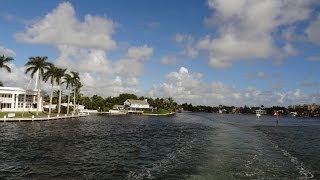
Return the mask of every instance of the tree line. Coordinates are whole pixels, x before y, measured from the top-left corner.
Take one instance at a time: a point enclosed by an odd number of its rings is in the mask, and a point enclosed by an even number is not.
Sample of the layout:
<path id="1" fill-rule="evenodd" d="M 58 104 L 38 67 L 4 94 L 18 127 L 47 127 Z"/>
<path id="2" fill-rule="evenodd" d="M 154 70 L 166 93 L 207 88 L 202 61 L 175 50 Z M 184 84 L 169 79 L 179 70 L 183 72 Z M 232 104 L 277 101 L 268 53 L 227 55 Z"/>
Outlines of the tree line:
<path id="1" fill-rule="evenodd" d="M 140 100 L 144 100 L 147 99 L 147 102 L 155 109 L 164 109 L 170 111 L 175 111 L 179 108 L 178 103 L 174 101 L 172 97 L 166 98 L 153 98 L 141 96 L 139 98 L 136 94 L 123 93 L 116 97 L 112 97 L 110 96 L 106 98 L 102 98 L 104 97 L 98 95 L 94 95 L 91 97 L 84 96 L 79 98 L 79 103 L 83 105 L 88 109 L 94 109 L 100 111 L 107 111 L 113 108 L 114 105 L 123 105 L 124 102 L 128 99 Z"/>

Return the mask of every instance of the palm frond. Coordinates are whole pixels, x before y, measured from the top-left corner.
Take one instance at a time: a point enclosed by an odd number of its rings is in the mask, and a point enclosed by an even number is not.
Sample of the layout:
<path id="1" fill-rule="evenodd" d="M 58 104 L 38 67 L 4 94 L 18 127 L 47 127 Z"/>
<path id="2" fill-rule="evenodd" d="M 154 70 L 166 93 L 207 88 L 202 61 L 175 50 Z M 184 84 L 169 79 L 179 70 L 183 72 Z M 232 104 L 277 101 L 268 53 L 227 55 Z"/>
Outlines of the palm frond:
<path id="1" fill-rule="evenodd" d="M 10 74 L 11 72 L 11 68 L 9 66 L 5 65 L 1 66 L 6 69 Z"/>

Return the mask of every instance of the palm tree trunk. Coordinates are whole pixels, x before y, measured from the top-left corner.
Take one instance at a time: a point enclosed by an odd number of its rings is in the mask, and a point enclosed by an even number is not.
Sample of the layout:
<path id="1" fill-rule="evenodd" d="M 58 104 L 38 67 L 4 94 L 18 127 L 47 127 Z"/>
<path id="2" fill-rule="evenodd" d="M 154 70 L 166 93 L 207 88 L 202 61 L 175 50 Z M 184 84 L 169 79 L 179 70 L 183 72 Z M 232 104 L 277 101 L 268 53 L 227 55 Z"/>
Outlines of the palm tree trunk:
<path id="1" fill-rule="evenodd" d="M 59 98 L 58 105 L 59 103 L 58 110 L 58 114 L 60 114 L 61 108 L 61 96 L 62 92 L 61 94 L 61 89 L 60 80 L 59 83 Z"/>
<path id="2" fill-rule="evenodd" d="M 41 73 L 39 69 L 38 72 L 38 76 L 39 74 L 38 80 L 38 84 L 36 85 L 38 85 L 37 100 L 37 109 L 36 114 L 38 117 L 39 113 L 40 102 L 41 104 L 40 99 L 41 101 L 40 94 L 40 87 Z"/>
<path id="3" fill-rule="evenodd" d="M 75 113 L 76 103 L 75 94 L 76 96 L 76 88 L 74 88 L 74 95 L 73 99 L 74 97 L 73 102 L 74 100 L 73 107 L 73 113 Z"/>
<path id="4" fill-rule="evenodd" d="M 67 114 L 69 114 L 69 110 L 70 98 L 70 87 L 67 89 L 69 89 L 68 98 L 67 110 Z"/>
<path id="5" fill-rule="evenodd" d="M 50 98 L 49 109 L 49 116 L 51 113 L 52 99 L 53 95 L 53 83 L 52 85 L 50 94 Z"/>

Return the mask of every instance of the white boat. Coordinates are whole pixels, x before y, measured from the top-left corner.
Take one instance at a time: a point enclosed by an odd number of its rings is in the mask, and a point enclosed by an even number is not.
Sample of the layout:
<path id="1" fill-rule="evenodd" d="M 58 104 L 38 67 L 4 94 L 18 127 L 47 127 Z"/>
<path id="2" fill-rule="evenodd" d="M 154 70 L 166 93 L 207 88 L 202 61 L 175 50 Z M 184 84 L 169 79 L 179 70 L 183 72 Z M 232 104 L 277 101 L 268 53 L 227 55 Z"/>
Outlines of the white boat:
<path id="1" fill-rule="evenodd" d="M 259 119 L 261 115 L 260 113 L 256 113 L 256 115 Z"/>

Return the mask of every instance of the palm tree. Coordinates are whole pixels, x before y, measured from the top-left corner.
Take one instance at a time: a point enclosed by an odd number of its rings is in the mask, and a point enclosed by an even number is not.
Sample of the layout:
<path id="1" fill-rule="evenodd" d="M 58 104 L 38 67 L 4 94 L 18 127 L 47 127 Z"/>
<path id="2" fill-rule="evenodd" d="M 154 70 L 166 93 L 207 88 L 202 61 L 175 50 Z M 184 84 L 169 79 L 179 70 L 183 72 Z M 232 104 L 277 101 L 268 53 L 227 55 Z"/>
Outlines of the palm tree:
<path id="1" fill-rule="evenodd" d="M 76 94 L 78 106 L 77 106 L 79 109 L 79 105 L 82 93 L 81 95 L 80 91 L 81 87 L 83 87 L 82 83 L 79 81 L 78 82 L 76 88 Z"/>
<path id="2" fill-rule="evenodd" d="M 10 74 L 11 72 L 11 68 L 7 65 L 5 64 L 13 60 L 13 58 L 11 57 L 6 57 L 3 55 L 4 56 L 0 56 L 0 68 L 5 68 Z"/>
<path id="3" fill-rule="evenodd" d="M 5 64 L 13 60 L 13 58 L 11 57 L 6 57 L 3 55 L 4 56 L 0 56 L 0 68 L 5 68 L 10 74 L 11 72 L 11 68 L 7 65 Z M 0 80 L 0 86 L 3 86 L 3 84 Z"/>
<path id="4" fill-rule="evenodd" d="M 53 94 L 53 88 L 56 77 L 57 72 L 58 74 L 58 69 L 55 65 L 51 64 L 45 69 L 47 70 L 44 74 L 43 78 L 46 83 L 50 78 L 51 89 L 50 96 L 49 112 L 49 116 L 51 113 L 52 100 Z"/>
<path id="5" fill-rule="evenodd" d="M 31 78 L 33 78 L 36 72 L 37 74 L 37 92 L 37 108 L 36 115 L 40 114 L 39 113 L 39 107 L 41 102 L 40 101 L 40 91 L 41 93 L 40 86 L 41 80 L 43 76 L 44 72 L 45 69 L 50 66 L 51 63 L 46 60 L 49 59 L 45 56 L 41 57 L 39 56 L 35 56 L 37 57 L 29 57 L 29 60 L 25 65 L 27 68 L 25 72 L 26 74 L 30 72 L 31 72 Z"/>
<path id="6" fill-rule="evenodd" d="M 61 89 L 62 78 L 64 77 L 66 70 L 67 69 L 57 68 L 57 72 L 55 76 L 57 85 L 58 85 L 59 90 L 59 94 L 58 109 L 58 114 L 60 114 L 61 110 L 61 98 L 62 94 Z"/>
<path id="7" fill-rule="evenodd" d="M 80 77 L 78 72 L 72 71 L 71 70 L 72 78 L 72 86 L 74 87 L 73 91 L 74 91 L 73 99 L 74 97 L 73 102 L 74 107 L 73 109 L 73 113 L 75 112 L 76 98 L 76 91 L 77 87 L 80 82 Z"/>
<path id="8" fill-rule="evenodd" d="M 70 90 L 72 85 L 73 77 L 69 74 L 65 74 L 64 78 L 64 82 L 62 83 L 66 83 L 66 88 L 67 88 L 69 92 L 68 94 L 67 107 L 67 114 L 69 114 L 69 110 L 70 98 L 70 93 L 71 95 Z"/>

